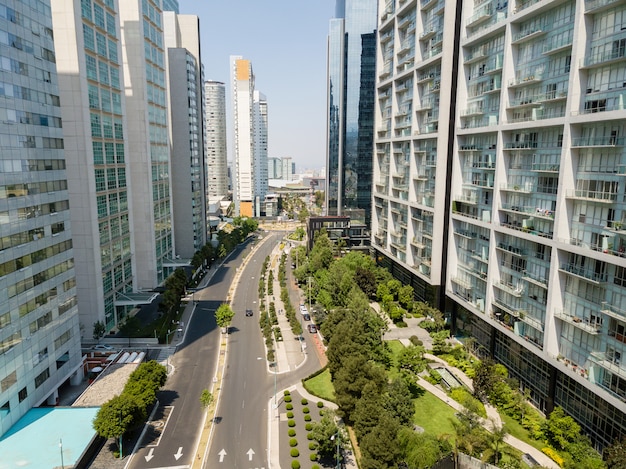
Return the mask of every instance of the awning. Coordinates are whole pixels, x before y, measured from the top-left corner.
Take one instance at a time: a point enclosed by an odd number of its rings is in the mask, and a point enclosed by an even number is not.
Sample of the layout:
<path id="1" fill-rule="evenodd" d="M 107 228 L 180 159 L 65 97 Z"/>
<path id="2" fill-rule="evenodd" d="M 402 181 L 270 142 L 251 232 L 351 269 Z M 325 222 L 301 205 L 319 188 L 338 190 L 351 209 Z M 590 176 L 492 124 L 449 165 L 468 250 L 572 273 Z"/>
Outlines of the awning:
<path id="1" fill-rule="evenodd" d="M 160 294 L 157 292 L 135 292 L 131 293 L 117 292 L 116 298 L 114 302 L 114 306 L 133 306 L 145 304 L 149 304 Z"/>

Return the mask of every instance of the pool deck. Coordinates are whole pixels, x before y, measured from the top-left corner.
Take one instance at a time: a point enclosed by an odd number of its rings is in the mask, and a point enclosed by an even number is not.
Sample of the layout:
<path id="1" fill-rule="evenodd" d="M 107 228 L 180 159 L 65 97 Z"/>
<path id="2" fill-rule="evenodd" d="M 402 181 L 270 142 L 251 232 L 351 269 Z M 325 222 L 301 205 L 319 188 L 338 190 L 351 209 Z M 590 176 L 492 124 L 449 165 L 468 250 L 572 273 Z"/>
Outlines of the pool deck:
<path id="1" fill-rule="evenodd" d="M 30 469 L 70 467 L 74 466 L 87 446 L 95 435 L 92 424 L 99 407 L 85 407 L 79 408 L 59 407 L 49 408 L 33 408 L 22 417 L 0 440 L 0 469 Z"/>

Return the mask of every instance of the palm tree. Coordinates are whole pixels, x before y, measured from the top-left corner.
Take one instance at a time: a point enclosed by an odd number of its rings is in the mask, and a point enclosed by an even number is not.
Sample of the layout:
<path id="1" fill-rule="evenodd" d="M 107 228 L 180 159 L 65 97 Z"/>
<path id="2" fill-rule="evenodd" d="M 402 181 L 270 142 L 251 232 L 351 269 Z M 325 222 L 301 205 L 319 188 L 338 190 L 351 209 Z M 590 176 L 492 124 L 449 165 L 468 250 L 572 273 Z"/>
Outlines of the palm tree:
<path id="1" fill-rule="evenodd" d="M 513 452 L 504 441 L 509 432 L 505 425 L 498 427 L 495 421 L 491 418 L 491 425 L 492 427 L 490 431 L 486 436 L 487 449 L 483 453 L 482 461 L 489 462 L 493 460 L 494 464 L 497 466 L 502 454 L 509 454 Z"/>

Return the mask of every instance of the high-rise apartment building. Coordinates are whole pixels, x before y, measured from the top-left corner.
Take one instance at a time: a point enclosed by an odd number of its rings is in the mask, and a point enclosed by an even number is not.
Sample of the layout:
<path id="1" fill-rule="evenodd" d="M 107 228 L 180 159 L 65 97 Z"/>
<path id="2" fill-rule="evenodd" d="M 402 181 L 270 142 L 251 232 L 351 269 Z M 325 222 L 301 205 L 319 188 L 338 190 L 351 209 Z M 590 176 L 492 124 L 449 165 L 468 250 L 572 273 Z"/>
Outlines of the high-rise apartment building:
<path id="1" fill-rule="evenodd" d="M 326 161 L 328 188 L 326 196 L 326 213 L 330 215 L 345 215 L 356 221 L 369 224 L 371 211 L 372 185 L 372 160 L 376 75 L 376 56 L 377 0 L 337 0 L 335 18 L 330 21 L 327 57 L 327 150 Z"/>
<path id="2" fill-rule="evenodd" d="M 73 248 L 72 226 L 64 149 L 62 121 L 58 85 L 67 78 L 63 68 L 57 73 L 52 27 L 52 18 L 49 2 L 34 2 L 7 0 L 0 5 L 0 144 L 0 323 L 0 436 L 4 433 L 32 407 L 45 403 L 55 405 L 59 386 L 74 375 L 78 383 L 82 379 L 79 320 L 77 306 Z M 66 133 L 71 133 L 72 123 L 68 123 Z"/>
<path id="3" fill-rule="evenodd" d="M 268 190 L 268 108 L 266 96 L 257 90 L 255 90 L 253 95 L 254 139 L 254 159 L 253 164 L 255 175 L 254 179 L 255 183 L 255 214 L 261 215 L 261 207 L 264 207 L 264 200 Z"/>
<path id="4" fill-rule="evenodd" d="M 233 190 L 233 199 L 235 203 L 235 215 L 240 216 L 259 216 L 262 204 L 257 202 L 259 195 L 257 191 L 261 186 L 261 181 L 257 181 L 261 176 L 262 170 L 258 167 L 259 159 L 256 154 L 259 150 L 256 142 L 264 135 L 265 142 L 267 142 L 267 130 L 257 130 L 256 126 L 267 124 L 265 100 L 258 99 L 255 104 L 255 78 L 250 61 L 238 56 L 231 56 L 231 63 L 232 103 L 233 109 L 234 153 L 235 168 Z M 265 153 L 264 162 L 264 171 L 267 171 L 267 153 Z M 267 186 L 267 178 L 265 173 L 265 186 Z"/>
<path id="5" fill-rule="evenodd" d="M 199 18 L 194 15 L 180 15 L 166 10 L 163 14 L 165 45 L 167 52 L 167 73 L 168 105 L 170 113 L 171 171 L 172 209 L 174 234 L 174 250 L 177 257 L 189 260 L 206 242 L 207 229 L 206 218 L 206 198 L 203 134 L 203 102 L 202 98 L 203 86 L 200 49 L 200 33 Z"/>
<path id="6" fill-rule="evenodd" d="M 163 282 L 176 265 L 173 259 L 173 229 L 172 224 L 170 148 L 169 131 L 169 115 L 167 104 L 166 63 L 161 4 L 161 0 L 125 0 L 119 3 L 124 85 L 126 93 L 126 107 L 128 134 L 128 149 L 130 172 L 128 177 L 133 188 L 133 196 L 131 200 L 133 216 L 134 251 L 136 260 L 136 289 L 152 289 Z"/>
<path id="7" fill-rule="evenodd" d="M 379 4 L 376 128 L 372 222 L 373 247 L 393 273 L 415 289 L 419 297 L 437 304 L 451 318 L 454 328 L 476 338 L 484 350 L 506 366 L 543 412 L 559 406 L 576 419 L 599 449 L 626 432 L 626 286 L 626 207 L 625 202 L 626 172 L 624 90 L 626 43 L 621 31 L 626 5 L 613 1 L 470 1 L 422 0 L 418 2 L 381 0 Z"/>
<path id="8" fill-rule="evenodd" d="M 64 143 L 68 176 L 76 267 L 79 310 L 84 338 L 91 339 L 94 322 L 103 322 L 108 331 L 116 326 L 132 306 L 115 304 L 125 293 L 133 290 L 134 282 L 130 199 L 128 137 L 123 86 L 121 45 L 118 13 L 110 2 L 96 0 L 79 4 L 71 0 L 54 0 L 52 4 L 56 50 L 57 65 L 61 79 L 59 83 L 64 123 L 72 123 L 71 129 L 66 127 Z"/>
<path id="9" fill-rule="evenodd" d="M 207 176 L 207 204 L 214 203 L 228 195 L 227 145 L 226 116 L 226 90 L 223 82 L 209 80 L 204 82 L 205 136 L 206 172 Z"/>

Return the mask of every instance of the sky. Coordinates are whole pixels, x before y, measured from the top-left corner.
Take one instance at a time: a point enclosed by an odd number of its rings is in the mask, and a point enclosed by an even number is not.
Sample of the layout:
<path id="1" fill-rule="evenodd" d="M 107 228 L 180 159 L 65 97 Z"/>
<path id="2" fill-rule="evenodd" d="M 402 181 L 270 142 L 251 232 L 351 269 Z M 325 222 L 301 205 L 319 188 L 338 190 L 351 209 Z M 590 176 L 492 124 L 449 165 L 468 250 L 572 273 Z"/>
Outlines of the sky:
<path id="1" fill-rule="evenodd" d="M 239 55 L 251 61 L 257 89 L 266 96 L 268 103 L 268 157 L 292 157 L 298 171 L 305 169 L 318 169 L 325 166 L 326 114 L 326 45 L 330 19 L 334 16 L 335 0 L 179 0 L 180 14 L 196 14 L 200 19 L 202 60 L 207 80 L 216 80 L 226 83 L 227 107 L 230 102 L 230 56 Z M 229 112 L 227 125 L 229 141 L 228 159 L 232 161 L 232 118 Z"/>

